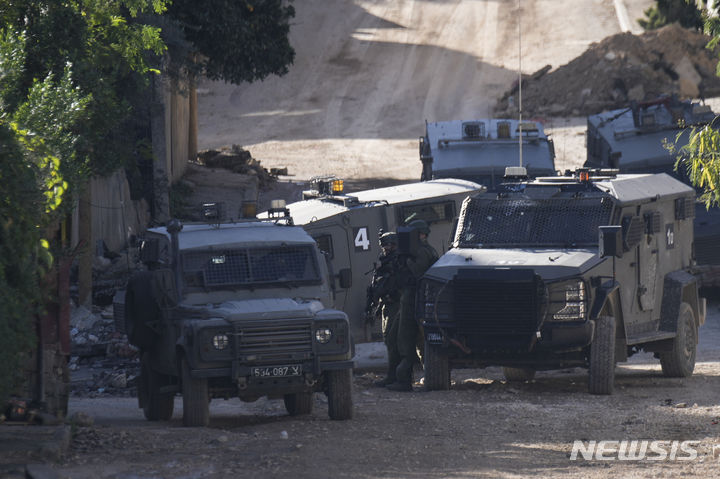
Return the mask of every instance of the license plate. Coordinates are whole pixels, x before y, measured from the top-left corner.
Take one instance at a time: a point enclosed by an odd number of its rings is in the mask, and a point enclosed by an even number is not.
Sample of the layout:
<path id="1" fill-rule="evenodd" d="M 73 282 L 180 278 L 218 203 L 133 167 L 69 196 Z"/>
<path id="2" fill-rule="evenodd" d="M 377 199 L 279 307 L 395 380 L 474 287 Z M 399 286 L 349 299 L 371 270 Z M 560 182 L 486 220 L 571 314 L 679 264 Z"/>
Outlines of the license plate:
<path id="1" fill-rule="evenodd" d="M 302 372 L 302 365 L 290 365 L 288 366 L 257 367 L 252 367 L 251 372 L 254 377 L 277 377 L 300 376 Z"/>

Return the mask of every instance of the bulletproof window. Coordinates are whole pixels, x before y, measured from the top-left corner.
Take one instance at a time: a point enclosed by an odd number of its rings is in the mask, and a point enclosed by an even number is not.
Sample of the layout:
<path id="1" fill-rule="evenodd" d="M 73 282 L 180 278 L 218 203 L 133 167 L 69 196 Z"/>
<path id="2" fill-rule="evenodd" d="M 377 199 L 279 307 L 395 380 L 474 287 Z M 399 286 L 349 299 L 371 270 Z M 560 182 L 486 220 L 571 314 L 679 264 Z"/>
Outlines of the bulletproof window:
<path id="1" fill-rule="evenodd" d="M 247 286 L 268 283 L 277 283 L 288 282 L 297 283 L 316 282 L 320 280 L 319 271 L 313 249 L 310 245 L 304 246 L 282 246 L 235 249 L 231 250 L 190 252 L 182 255 L 183 275 L 186 287 L 204 287 Z"/>
<path id="2" fill-rule="evenodd" d="M 463 138 L 468 139 L 477 139 L 485 137 L 485 124 L 482 122 L 466 122 L 462 124 Z"/>
<path id="3" fill-rule="evenodd" d="M 538 199 L 523 197 L 489 199 L 485 198 L 474 198 L 466 200 L 459 221 L 455 241 L 460 247 L 494 247 L 506 245 L 523 246 L 594 246 L 598 245 L 598 226 L 609 225 L 614 202 L 607 196 L 594 196 L 588 197 L 574 196 Z"/>
<path id="4" fill-rule="evenodd" d="M 425 221 L 429 224 L 443 222 L 451 222 L 455 217 L 455 201 L 446 201 L 444 202 L 429 203 L 423 204 L 407 205 L 400 207 L 400 216 L 398 220 L 401 225 L 409 224 L 411 221 L 420 219 Z"/>
<path id="5" fill-rule="evenodd" d="M 690 199 L 686 198 L 678 198 L 674 200 L 675 212 L 675 220 L 682 220 L 695 217 L 694 201 Z"/>
<path id="6" fill-rule="evenodd" d="M 328 234 L 323 234 L 318 236 L 313 237 L 317 244 L 320 251 L 327 255 L 328 259 L 333 259 L 334 257 L 333 245 L 332 236 Z"/>
<path id="7" fill-rule="evenodd" d="M 510 123 L 508 122 L 498 122 L 497 125 L 497 137 L 501 139 L 505 139 L 510 138 Z"/>

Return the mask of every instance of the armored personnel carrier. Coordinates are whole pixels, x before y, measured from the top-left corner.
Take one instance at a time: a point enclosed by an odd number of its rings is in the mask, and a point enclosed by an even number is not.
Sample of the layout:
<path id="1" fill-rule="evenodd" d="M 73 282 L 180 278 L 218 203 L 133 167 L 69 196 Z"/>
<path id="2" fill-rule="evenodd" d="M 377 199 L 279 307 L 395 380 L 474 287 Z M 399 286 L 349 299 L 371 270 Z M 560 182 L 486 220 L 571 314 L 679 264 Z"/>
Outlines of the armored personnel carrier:
<path id="1" fill-rule="evenodd" d="M 530 177 L 555 175 L 555 154 L 553 142 L 545 134 L 541 123 L 529 121 L 520 123 L 516 120 L 506 119 L 481 119 L 464 121 L 458 120 L 427 123 L 425 136 L 420 137 L 419 149 L 422 166 L 421 181 L 444 178 L 459 178 L 475 182 L 488 187 L 493 187 L 502 181 L 506 167 L 516 166 L 520 164 L 520 140 L 522 136 L 522 164 Z"/>
<path id="2" fill-rule="evenodd" d="M 428 270 L 418 285 L 417 314 L 425 333 L 425 385 L 430 389 L 448 389 L 451 368 L 503 366 L 508 381 L 531 379 L 537 370 L 582 366 L 589 368 L 589 392 L 596 394 L 613 393 L 615 364 L 642 350 L 652 352 L 659 359 L 665 376 L 689 376 L 693 372 L 699 327 L 705 320 L 705 301 L 699 297 L 697 280 L 691 273 L 695 190 L 666 174 L 616 175 L 616 171 L 593 171 L 585 169 L 567 175 L 528 181 L 510 181 L 493 190 L 470 197 L 463 203 L 453 247 Z"/>
<path id="3" fill-rule="evenodd" d="M 116 318 L 132 343 L 141 350 L 141 373 L 138 391 L 139 404 L 148 420 L 167 420 L 172 416 L 174 395 L 180 391 L 183 401 L 183 423 L 187 426 L 205 426 L 209 420 L 209 403 L 212 398 L 238 397 L 245 401 L 253 401 L 261 397 L 282 398 L 290 415 L 311 413 L 314 403 L 313 392 L 323 392 L 327 395 L 329 416 L 333 419 L 349 419 L 352 415 L 352 346 L 348 319 L 345 313 L 331 308 L 332 292 L 326 262 L 315 241 L 300 227 L 292 226 L 286 213 L 263 221 L 254 220 L 223 224 L 181 224 L 175 220 L 166 227 L 148 230 L 142 242 L 141 257 L 148 269 L 130 278 L 124 298 L 124 316 Z"/>
<path id="4" fill-rule="evenodd" d="M 657 100 L 643 103 L 632 103 L 630 107 L 589 116 L 587 120 L 587 159 L 584 166 L 591 168 L 616 168 L 621 173 L 666 173 L 690 184 L 684 170 L 675 170 L 676 157 L 664 146 L 669 143 L 680 149 L 689 142 L 689 127 L 706 125 L 714 120 L 715 115 L 708 106 L 688 101 L 681 101 L 674 97 L 664 97 Z M 708 210 L 703 202 L 698 202 L 695 207 L 695 242 L 697 265 L 695 270 L 705 286 L 720 286 L 720 240 L 720 208 L 715 207 Z"/>
<path id="5" fill-rule="evenodd" d="M 444 179 L 406 184 L 344 194 L 342 180 L 335 178 L 318 178 L 313 184 L 313 188 L 304 194 L 305 200 L 286 205 L 296 225 L 300 225 L 316 240 L 320 248 L 327 256 L 331 269 L 344 282 L 335 289 L 334 307 L 344 311 L 349 315 L 354 336 L 357 340 L 371 341 L 379 332 L 379 325 L 369 321 L 366 314 L 367 300 L 367 289 L 371 282 L 373 269 L 380 253 L 379 237 L 382 232 L 394 231 L 414 220 L 422 219 L 432 227 L 429 241 L 438 252 L 445 252 L 451 243 L 456 219 L 463 200 L 469 195 L 485 189 L 474 182 L 455 179 Z"/>

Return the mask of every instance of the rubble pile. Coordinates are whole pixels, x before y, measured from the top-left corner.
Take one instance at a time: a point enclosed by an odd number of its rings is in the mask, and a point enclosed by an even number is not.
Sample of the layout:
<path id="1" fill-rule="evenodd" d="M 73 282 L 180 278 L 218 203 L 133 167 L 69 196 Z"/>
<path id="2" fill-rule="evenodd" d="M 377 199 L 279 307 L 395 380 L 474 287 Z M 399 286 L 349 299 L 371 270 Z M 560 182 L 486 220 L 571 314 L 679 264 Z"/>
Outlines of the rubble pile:
<path id="1" fill-rule="evenodd" d="M 210 168 L 222 168 L 236 173 L 258 177 L 259 186 L 262 188 L 274 182 L 275 177 L 261 166 L 260 162 L 252 157 L 251 153 L 238 145 L 229 146 L 231 147 L 226 146 L 219 149 L 212 149 L 200 151 L 197 157 L 200 163 Z"/>
<path id="2" fill-rule="evenodd" d="M 594 43 L 580 56 L 569 63 L 554 70 L 547 66 L 531 75 L 523 76 L 522 103 L 524 117 L 560 116 L 586 116 L 607 110 L 625 107 L 631 101 L 645 101 L 655 99 L 660 96 L 675 94 L 684 99 L 704 98 L 720 95 L 720 79 L 716 74 L 718 51 L 705 48 L 711 38 L 696 31 L 684 29 L 676 24 L 641 34 L 622 33 L 609 37 L 598 43 Z M 516 83 L 497 103 L 494 114 L 499 117 L 513 117 L 517 114 L 518 88 Z"/>
<path id="3" fill-rule="evenodd" d="M 71 351 L 69 366 L 71 373 L 71 391 L 73 395 L 94 397 L 100 395 L 129 396 L 134 394 L 137 378 L 139 374 L 139 358 L 137 348 L 129 344 L 125 335 L 115 330 L 112 307 L 90 311 L 82 306 L 72 310 L 70 323 Z"/>

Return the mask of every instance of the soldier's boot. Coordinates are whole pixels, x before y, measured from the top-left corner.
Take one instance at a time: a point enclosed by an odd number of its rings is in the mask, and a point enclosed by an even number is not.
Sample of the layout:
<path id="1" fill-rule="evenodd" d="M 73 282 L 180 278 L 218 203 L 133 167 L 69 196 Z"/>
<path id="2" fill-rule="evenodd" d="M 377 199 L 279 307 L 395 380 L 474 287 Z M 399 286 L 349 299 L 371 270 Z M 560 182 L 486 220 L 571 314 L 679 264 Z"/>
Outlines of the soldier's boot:
<path id="1" fill-rule="evenodd" d="M 393 383 L 387 386 L 387 390 L 406 392 L 412 391 L 413 373 L 413 367 L 414 363 L 413 358 L 403 357 L 396 369 L 396 382 Z"/>
<path id="2" fill-rule="evenodd" d="M 395 372 L 394 368 L 390 369 L 389 367 L 386 377 L 380 380 L 378 380 L 373 383 L 375 387 L 385 387 L 389 385 L 394 383 L 396 380 Z"/>

